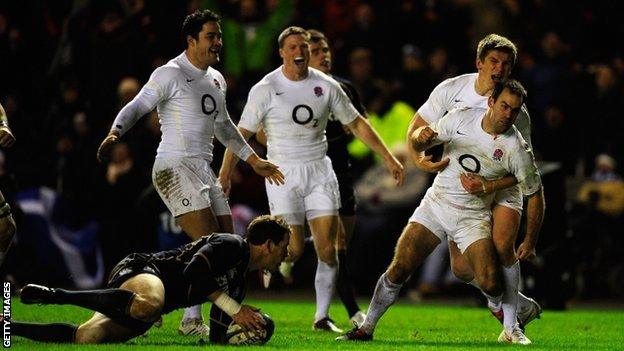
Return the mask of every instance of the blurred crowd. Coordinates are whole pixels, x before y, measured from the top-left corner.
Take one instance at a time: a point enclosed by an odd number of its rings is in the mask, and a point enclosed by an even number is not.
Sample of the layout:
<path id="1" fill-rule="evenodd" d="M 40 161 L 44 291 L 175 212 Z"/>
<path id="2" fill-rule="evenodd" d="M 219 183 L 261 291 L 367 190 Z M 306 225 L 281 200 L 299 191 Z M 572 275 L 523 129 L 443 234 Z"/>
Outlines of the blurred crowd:
<path id="1" fill-rule="evenodd" d="M 92 227 L 106 268 L 130 252 L 157 249 L 161 244 L 154 228 L 168 221 L 158 214 L 166 211 L 150 187 L 150 171 L 160 134 L 157 113 L 146 116 L 117 145 L 108 164 L 97 164 L 95 152 L 119 109 L 136 95 L 153 70 L 181 52 L 184 44 L 179 32 L 183 18 L 198 8 L 209 8 L 221 13 L 224 47 L 220 69 L 228 81 L 228 110 L 236 123 L 250 87 L 279 64 L 276 36 L 289 24 L 326 32 L 334 51 L 334 73 L 351 80 L 360 92 L 374 126 L 391 130 L 384 137 L 391 147 L 401 144 L 405 129 L 414 112 L 438 83 L 449 77 L 475 71 L 475 45 L 485 34 L 497 33 L 507 36 L 519 46 L 519 58 L 513 73 L 528 89 L 533 143 L 537 159 L 544 165 L 547 213 L 539 249 L 543 254 L 542 264 L 557 268 L 537 279 L 559 281 L 566 295 L 601 297 L 623 294 L 624 268 L 621 237 L 624 208 L 624 184 L 621 177 L 624 163 L 624 119 L 617 107 L 624 98 L 624 47 L 618 38 L 624 37 L 624 3 L 618 1 L 562 2 L 543 0 L 407 0 L 385 1 L 343 0 L 244 0 L 166 1 L 162 0 L 50 1 L 25 0 L 0 3 L 0 98 L 18 142 L 0 156 L 0 171 L 4 186 L 21 205 L 42 200 L 41 189 L 52 192 L 57 206 L 46 212 L 47 219 L 73 231 L 73 237 L 64 237 L 88 257 L 94 248 L 77 235 Z M 361 240 L 384 240 L 388 256 L 402 224 L 416 205 L 417 195 L 408 193 L 411 201 L 399 201 L 384 212 L 378 208 L 378 198 L 364 199 L 359 211 L 372 214 Z M 241 222 L 251 214 L 267 212 L 263 181 L 241 166 L 230 202 L 241 207 Z M 358 179 L 375 165 L 370 153 L 351 146 Z M 18 276 L 29 271 L 22 279 L 44 279 L 31 264 L 17 261 L 3 268 Z M 18 223 L 18 255 L 41 255 L 27 247 L 30 224 Z M 384 267 L 380 265 L 365 272 L 354 270 L 366 292 L 372 285 L 368 280 Z M 213 166 L 219 167 L 223 148 L 217 147 Z M 353 243 L 363 254 L 352 257 L 366 257 L 366 244 Z M 85 271 L 93 271 L 96 264 L 86 259 Z M 401 215 L 399 221 L 383 219 Z"/>

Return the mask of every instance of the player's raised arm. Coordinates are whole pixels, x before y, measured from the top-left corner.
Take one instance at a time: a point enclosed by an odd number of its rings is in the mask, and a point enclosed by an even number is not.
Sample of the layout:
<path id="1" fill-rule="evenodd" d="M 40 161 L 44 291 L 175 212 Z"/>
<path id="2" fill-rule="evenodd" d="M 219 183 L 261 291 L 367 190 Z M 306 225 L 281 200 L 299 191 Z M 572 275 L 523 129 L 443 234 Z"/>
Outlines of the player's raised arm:
<path id="1" fill-rule="evenodd" d="M 270 183 L 283 184 L 283 174 L 278 170 L 278 166 L 270 162 L 259 157 L 248 144 L 247 141 L 253 133 L 242 128 L 237 129 L 229 118 L 222 121 L 218 121 L 215 125 L 215 133 L 217 137 L 227 148 L 226 152 L 230 152 L 227 168 L 224 173 L 224 177 L 228 180 L 233 168 L 236 164 L 238 159 L 243 159 L 253 168 L 256 173 L 268 179 Z M 249 132 L 247 136 L 243 136 L 241 131 Z M 229 194 L 229 185 L 226 193 Z M 225 163 L 225 158 L 221 169 Z"/>
<path id="2" fill-rule="evenodd" d="M 382 157 L 388 169 L 391 173 L 399 186 L 403 184 L 404 176 L 404 169 L 400 162 L 396 158 L 389 150 L 383 141 L 369 123 L 368 121 L 361 116 L 359 116 L 347 125 L 353 134 L 361 140 L 376 153 Z"/>
<path id="3" fill-rule="evenodd" d="M 100 162 L 104 162 L 108 157 L 112 148 L 118 141 L 121 136 L 134 126 L 139 119 L 154 109 L 161 100 L 166 97 L 171 79 L 171 72 L 161 67 L 155 71 L 150 78 L 150 80 L 140 91 L 137 96 L 122 108 L 117 115 L 112 125 L 109 133 L 99 146 L 97 153 L 97 158 Z"/>

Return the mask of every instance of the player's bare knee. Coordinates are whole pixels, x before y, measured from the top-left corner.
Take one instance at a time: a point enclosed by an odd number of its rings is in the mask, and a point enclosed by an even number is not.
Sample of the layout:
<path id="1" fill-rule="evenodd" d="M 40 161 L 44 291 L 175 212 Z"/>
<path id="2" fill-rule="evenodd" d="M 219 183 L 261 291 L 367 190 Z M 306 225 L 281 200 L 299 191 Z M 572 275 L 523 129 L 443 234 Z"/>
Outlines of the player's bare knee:
<path id="1" fill-rule="evenodd" d="M 136 295 L 131 305 L 130 312 L 131 317 L 142 321 L 151 322 L 155 320 L 160 316 L 162 308 L 162 304 L 157 299 L 146 296 Z"/>
<path id="2" fill-rule="evenodd" d="M 506 267 L 513 265 L 517 259 L 515 254 L 513 242 L 508 242 L 501 240 L 499 241 L 495 240 L 494 245 L 499 259 L 502 265 Z"/>
<path id="3" fill-rule="evenodd" d="M 94 323 L 90 321 L 83 324 L 78 327 L 75 334 L 74 343 L 79 344 L 93 344 L 100 343 L 104 341 L 104 332 L 102 328 L 98 322 Z"/>
<path id="4" fill-rule="evenodd" d="M 290 246 L 288 249 L 288 256 L 287 261 L 292 262 L 294 262 L 298 261 L 301 257 L 303 253 L 303 246 L 293 245 L 295 246 Z"/>
<path id="5" fill-rule="evenodd" d="M 336 257 L 336 253 L 332 245 L 327 245 L 330 246 L 319 250 L 317 253 L 318 258 L 322 261 L 331 266 L 335 266 L 337 262 Z"/>
<path id="6" fill-rule="evenodd" d="M 469 282 L 474 279 L 474 275 L 471 268 L 467 262 L 463 262 L 463 260 L 451 260 L 451 270 L 454 275 L 459 279 L 465 282 Z"/>
<path id="7" fill-rule="evenodd" d="M 486 268 L 482 274 L 482 276 L 478 278 L 478 283 L 480 287 L 486 294 L 494 296 L 500 295 L 502 292 L 502 287 L 500 283 L 499 276 L 500 272 L 496 269 L 492 267 L 493 268 Z"/>

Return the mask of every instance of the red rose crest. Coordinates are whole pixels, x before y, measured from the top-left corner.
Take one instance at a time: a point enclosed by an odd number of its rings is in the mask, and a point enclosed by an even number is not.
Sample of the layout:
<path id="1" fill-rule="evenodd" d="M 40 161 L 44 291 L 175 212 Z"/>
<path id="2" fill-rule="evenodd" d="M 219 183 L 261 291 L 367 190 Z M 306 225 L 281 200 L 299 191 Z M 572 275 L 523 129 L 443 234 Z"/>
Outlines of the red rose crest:
<path id="1" fill-rule="evenodd" d="M 314 88 L 314 92 L 317 97 L 319 97 L 323 95 L 323 91 L 321 87 L 318 86 Z"/>
<path id="2" fill-rule="evenodd" d="M 496 149 L 493 154 L 493 160 L 498 161 L 500 161 L 503 156 L 504 153 L 503 152 L 501 149 Z"/>

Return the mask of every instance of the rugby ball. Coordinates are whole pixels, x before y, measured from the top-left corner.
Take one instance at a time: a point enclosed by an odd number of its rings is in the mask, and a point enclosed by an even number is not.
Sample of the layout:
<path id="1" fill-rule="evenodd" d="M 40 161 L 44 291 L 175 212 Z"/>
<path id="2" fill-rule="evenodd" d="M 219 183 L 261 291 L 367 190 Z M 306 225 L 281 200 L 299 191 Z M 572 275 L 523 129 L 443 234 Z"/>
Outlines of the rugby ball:
<path id="1" fill-rule="evenodd" d="M 230 345 L 262 345 L 269 341 L 273 334 L 275 327 L 274 323 L 270 317 L 266 314 L 261 314 L 265 321 L 265 325 L 263 329 L 257 330 L 244 330 L 236 323 L 232 322 L 228 328 L 226 335 L 226 342 Z"/>

